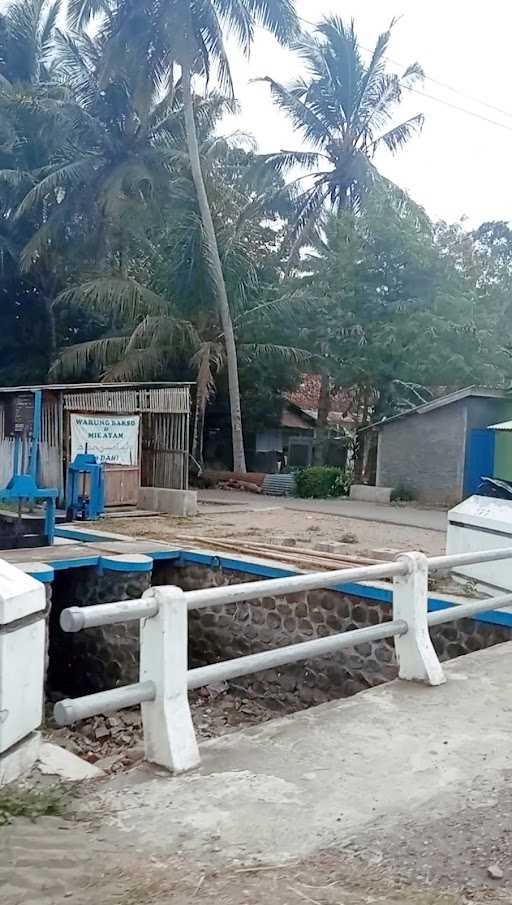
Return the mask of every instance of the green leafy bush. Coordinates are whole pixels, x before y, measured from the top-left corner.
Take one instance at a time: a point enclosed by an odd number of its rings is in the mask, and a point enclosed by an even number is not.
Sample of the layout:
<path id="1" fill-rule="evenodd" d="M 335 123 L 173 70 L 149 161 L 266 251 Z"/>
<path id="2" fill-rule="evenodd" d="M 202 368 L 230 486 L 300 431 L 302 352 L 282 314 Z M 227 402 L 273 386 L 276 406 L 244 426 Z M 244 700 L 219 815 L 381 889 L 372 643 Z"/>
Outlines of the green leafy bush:
<path id="1" fill-rule="evenodd" d="M 339 469 L 332 467 L 322 466 L 318 466 L 302 470 L 297 476 L 297 488 L 299 496 L 303 498 L 311 498 L 320 499 L 343 496 L 348 494 L 350 486 L 350 479 L 346 473 Z"/>
<path id="2" fill-rule="evenodd" d="M 42 816 L 66 816 L 70 808 L 70 802 L 72 797 L 77 794 L 74 787 L 64 787 L 60 785 L 55 785 L 42 789 L 21 788 L 12 784 L 0 790 L 0 827 L 7 825 L 16 817 L 26 817 L 33 821 Z"/>

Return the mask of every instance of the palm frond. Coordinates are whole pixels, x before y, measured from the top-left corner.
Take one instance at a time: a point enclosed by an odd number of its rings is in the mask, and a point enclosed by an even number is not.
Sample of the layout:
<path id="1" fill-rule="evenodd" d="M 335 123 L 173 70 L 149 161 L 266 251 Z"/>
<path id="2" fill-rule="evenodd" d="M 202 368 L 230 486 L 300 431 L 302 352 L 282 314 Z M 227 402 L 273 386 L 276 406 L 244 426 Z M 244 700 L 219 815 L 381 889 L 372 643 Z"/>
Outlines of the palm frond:
<path id="1" fill-rule="evenodd" d="M 217 4 L 219 16 L 225 25 L 228 31 L 232 33 L 244 53 L 248 54 L 254 38 L 254 20 L 248 7 L 245 3 L 240 3 L 239 0 L 220 0 Z"/>
<path id="2" fill-rule="evenodd" d="M 277 173 L 285 175 L 296 167 L 299 167 L 311 169 L 320 165 L 321 160 L 329 160 L 328 156 L 318 152 L 304 151 L 282 150 L 282 151 L 265 154 L 257 155 L 256 164 L 259 162 L 261 167 L 265 168 L 270 167 Z"/>
<path id="3" fill-rule="evenodd" d="M 87 156 L 58 167 L 38 182 L 27 194 L 16 210 L 15 219 L 19 219 L 31 210 L 35 205 L 40 203 L 48 196 L 60 188 L 66 189 L 75 188 L 81 184 L 87 185 L 94 175 L 96 170 L 104 161 L 98 157 Z"/>
<path id="4" fill-rule="evenodd" d="M 417 133 L 421 130 L 424 123 L 424 118 L 423 114 L 419 114 L 394 127 L 378 137 L 374 144 L 374 149 L 380 144 L 384 144 L 394 154 L 408 143 L 413 134 Z"/>
<path id="5" fill-rule="evenodd" d="M 78 104 L 87 110 L 91 109 L 98 99 L 100 91 L 99 85 L 89 58 L 91 52 L 90 39 L 84 35 L 74 35 L 69 32 L 63 32 L 57 29 L 55 33 L 55 50 L 57 70 L 62 76 L 71 89 Z"/>
<path id="6" fill-rule="evenodd" d="M 425 71 L 417 61 L 413 63 L 408 65 L 403 74 L 401 79 L 404 83 L 408 83 L 410 84 L 416 81 L 421 81 L 425 79 Z"/>
<path id="7" fill-rule="evenodd" d="M 323 148 L 332 140 L 331 132 L 320 119 L 313 112 L 307 104 L 284 86 L 268 76 L 255 81 L 265 81 L 270 87 L 272 97 L 277 106 L 289 117 L 297 130 L 301 131 L 305 139 L 316 147 Z"/>
<path id="8" fill-rule="evenodd" d="M 300 26 L 294 3 L 290 0 L 246 0 L 246 4 L 255 22 L 269 31 L 281 44 L 286 45 L 294 41 L 300 32 Z"/>
<path id="9" fill-rule="evenodd" d="M 281 360 L 296 365 L 301 366 L 311 362 L 316 356 L 308 350 L 295 347 L 288 346 L 270 343 L 241 343 L 239 346 L 240 358 L 250 361 L 260 358 L 267 357 Z"/>
<path id="10" fill-rule="evenodd" d="M 166 314 L 168 310 L 167 304 L 161 297 L 134 280 L 110 276 L 90 280 L 62 292 L 58 297 L 59 302 L 80 303 L 90 306 L 93 310 L 118 312 L 121 316 L 134 321 L 140 316 Z"/>
<path id="11" fill-rule="evenodd" d="M 15 189 L 25 188 L 26 190 L 27 185 L 34 185 L 35 180 L 33 176 L 30 172 L 18 169 L 0 169 L 0 181 L 10 186 Z"/>
<path id="12" fill-rule="evenodd" d="M 108 0 L 68 0 L 67 13 L 68 22 L 72 29 L 84 29 L 93 19 L 102 14 L 108 14 L 109 10 L 109 5 Z"/>
<path id="13" fill-rule="evenodd" d="M 109 336 L 68 347 L 61 352 L 52 367 L 50 373 L 52 377 L 67 379 L 72 378 L 79 378 L 92 368 L 96 374 L 101 375 L 107 367 L 118 361 L 124 354 L 129 340 L 128 336 Z"/>
<path id="14" fill-rule="evenodd" d="M 61 0 L 53 0 L 47 8 L 45 17 L 39 28 L 39 43 L 42 60 L 46 61 L 53 47 L 53 43 L 57 20 L 61 9 Z"/>
<path id="15" fill-rule="evenodd" d="M 158 347 L 150 346 L 147 348 L 134 351 L 113 364 L 105 372 L 102 379 L 106 382 L 115 382 L 136 381 L 161 378 L 165 374 L 167 363 Z"/>
<path id="16" fill-rule="evenodd" d="M 234 97 L 234 89 L 228 56 L 224 44 L 222 30 L 216 7 L 218 3 L 205 2 L 201 4 L 200 16 L 192 19 L 196 34 L 196 39 L 200 48 L 200 57 L 207 82 L 209 81 L 210 65 L 212 61 L 216 68 L 220 88 L 227 96 Z M 235 5 L 229 0 L 220 0 L 220 11 L 226 10 L 228 6 Z"/>

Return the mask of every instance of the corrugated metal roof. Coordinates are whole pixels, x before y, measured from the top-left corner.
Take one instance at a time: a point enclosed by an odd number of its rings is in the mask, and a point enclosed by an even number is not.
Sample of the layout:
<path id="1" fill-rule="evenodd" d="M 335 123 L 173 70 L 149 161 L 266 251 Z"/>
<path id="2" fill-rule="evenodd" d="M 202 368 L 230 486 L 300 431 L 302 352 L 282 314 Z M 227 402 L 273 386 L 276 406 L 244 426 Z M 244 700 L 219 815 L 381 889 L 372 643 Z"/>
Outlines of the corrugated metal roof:
<path id="1" fill-rule="evenodd" d="M 512 431 L 512 421 L 503 422 L 495 425 L 490 425 L 488 429 L 500 431 Z"/>
<path id="2" fill-rule="evenodd" d="M 0 393 L 11 393 L 32 392 L 38 390 L 58 392 L 94 391 L 109 390 L 144 389 L 172 388 L 185 386 L 189 387 L 195 385 L 191 382 L 130 382 L 128 383 L 90 383 L 68 384 L 35 385 L 4 387 L 0 387 Z"/>
<path id="3" fill-rule="evenodd" d="M 470 397 L 475 397 L 501 399 L 510 398 L 512 402 L 512 396 L 508 390 L 488 388 L 474 385 L 476 386 L 470 386 L 422 404 L 388 418 L 383 419 L 379 422 L 374 422 L 366 427 L 361 429 L 361 432 L 373 429 L 378 429 L 398 420 L 415 414 L 419 415 L 426 414 L 434 410 Z"/>

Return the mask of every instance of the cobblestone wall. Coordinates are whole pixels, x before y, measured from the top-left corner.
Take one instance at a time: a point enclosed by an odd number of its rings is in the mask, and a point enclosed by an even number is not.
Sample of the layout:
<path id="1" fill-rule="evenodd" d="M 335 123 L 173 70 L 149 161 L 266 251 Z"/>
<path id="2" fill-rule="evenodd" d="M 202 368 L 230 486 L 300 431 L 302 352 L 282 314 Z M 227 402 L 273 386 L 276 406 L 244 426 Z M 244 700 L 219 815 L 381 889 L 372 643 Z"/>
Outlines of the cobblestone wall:
<path id="1" fill-rule="evenodd" d="M 265 597 L 259 600 L 192 612 L 189 616 L 189 657 L 193 667 L 389 621 L 392 613 L 389 605 L 332 591 L 318 590 L 284 597 Z M 139 623 L 126 623 L 85 630 L 75 634 L 62 633 L 59 626 L 60 611 L 68 605 L 84 606 L 140 597 L 151 583 L 151 573 L 107 572 L 100 576 L 91 567 L 56 573 L 50 617 L 50 652 L 49 685 L 54 692 L 75 696 L 138 681 L 139 641 Z M 289 710 L 348 696 L 395 678 L 397 673 L 393 640 L 359 644 L 356 648 L 234 680 L 230 686 L 276 708 Z M 445 660 L 510 640 L 512 630 L 470 620 L 433 627 L 432 638 L 440 659 Z M 188 590 L 257 580 L 250 574 L 197 566 L 179 567 L 172 563 L 155 562 L 152 584 L 173 584 Z"/>
<path id="2" fill-rule="evenodd" d="M 79 568 L 55 574 L 53 600 L 50 622 L 50 659 L 49 682 L 52 690 L 72 696 L 94 692 L 139 681 L 139 621 L 84 630 L 77 633 L 63 633 L 59 625 L 60 612 L 67 606 L 83 606 L 138 598 L 151 584 L 151 573 L 107 571 L 100 575 L 93 568 Z"/>
<path id="3" fill-rule="evenodd" d="M 191 667 L 357 629 L 391 620 L 390 605 L 333 591 L 318 590 L 281 598 L 265 597 L 260 600 L 189 612 L 189 648 Z M 231 685 L 280 709 L 322 703 L 338 696 L 345 697 L 395 678 L 397 673 L 393 639 L 361 644 L 353 649 L 231 681 Z M 432 639 L 441 661 L 511 640 L 512 630 L 467 619 L 432 628 Z M 162 563 L 155 565 L 154 584 L 175 584 L 186 590 L 255 580 L 254 576 L 242 573 L 196 566 L 180 567 Z"/>

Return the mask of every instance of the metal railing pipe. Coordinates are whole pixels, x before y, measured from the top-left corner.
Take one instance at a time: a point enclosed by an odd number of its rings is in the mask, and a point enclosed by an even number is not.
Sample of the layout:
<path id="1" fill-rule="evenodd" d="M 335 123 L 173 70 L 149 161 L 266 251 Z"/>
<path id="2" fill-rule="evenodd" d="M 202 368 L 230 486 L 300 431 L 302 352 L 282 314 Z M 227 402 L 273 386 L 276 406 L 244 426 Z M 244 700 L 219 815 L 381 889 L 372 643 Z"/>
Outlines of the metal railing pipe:
<path id="1" fill-rule="evenodd" d="M 481 613 L 512 605 L 512 594 L 508 594 L 492 598 L 487 598 L 483 600 L 472 601 L 466 604 L 457 605 L 428 614 L 428 623 L 429 627 L 469 617 Z"/>
<path id="2" fill-rule="evenodd" d="M 83 629 L 138 620 L 156 615 L 158 611 L 158 604 L 152 597 L 142 599 L 122 601 L 84 607 L 68 607 L 61 612 L 60 621 L 61 628 L 66 632 L 77 632 Z"/>
<path id="3" fill-rule="evenodd" d="M 310 590 L 320 589 L 363 580 L 376 580 L 406 574 L 409 566 L 403 562 L 389 562 L 381 564 L 337 570 L 330 572 L 315 572 L 283 578 L 261 580 L 247 583 L 186 592 L 184 596 L 189 610 L 206 608 L 211 606 L 241 602 L 271 596 L 280 596 Z"/>
<path id="4" fill-rule="evenodd" d="M 502 560 L 512 558 L 512 548 L 500 548 L 493 550 L 447 555 L 428 558 L 428 565 L 429 571 L 434 571 L 447 570 L 462 565 L 469 565 Z"/>
<path id="5" fill-rule="evenodd" d="M 393 636 L 400 636 L 406 634 L 408 630 L 407 622 L 400 620 L 369 627 L 283 647 L 194 669 L 188 671 L 187 683 L 189 689 L 195 689 L 211 683 L 234 678 L 274 668 L 313 657 L 321 656 L 347 648 Z"/>
<path id="6" fill-rule="evenodd" d="M 124 708 L 135 706 L 142 703 L 154 700 L 156 696 L 156 687 L 154 682 L 150 681 L 143 682 L 73 699 L 66 699 L 58 702 L 54 708 L 54 717 L 59 726 L 63 726 L 100 714 L 108 714 Z"/>

